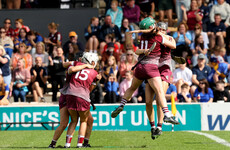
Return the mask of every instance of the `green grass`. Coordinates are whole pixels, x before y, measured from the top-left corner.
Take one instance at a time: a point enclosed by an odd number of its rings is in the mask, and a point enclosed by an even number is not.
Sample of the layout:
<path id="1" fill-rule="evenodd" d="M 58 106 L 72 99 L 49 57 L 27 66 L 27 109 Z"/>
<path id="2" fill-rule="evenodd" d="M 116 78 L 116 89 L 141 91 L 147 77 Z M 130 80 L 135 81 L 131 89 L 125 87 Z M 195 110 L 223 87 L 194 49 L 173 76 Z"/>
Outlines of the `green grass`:
<path id="1" fill-rule="evenodd" d="M 93 147 L 89 149 L 101 150 L 105 150 L 109 149 L 116 150 L 123 150 L 127 149 L 138 150 L 154 150 L 152 149 L 161 150 L 194 150 L 192 149 L 198 150 L 202 149 L 209 150 L 219 150 L 217 149 L 226 150 L 230 148 L 223 145 L 217 143 L 209 139 L 204 136 L 197 135 L 193 133 L 185 132 L 165 132 L 157 139 L 153 141 L 150 137 L 150 132 L 130 132 L 132 131 L 127 132 L 109 131 L 93 131 L 91 136 L 90 143 Z M 43 150 L 47 149 L 48 145 L 49 145 L 53 135 L 54 131 L 0 131 L 0 150 L 10 150 L 8 149 L 16 150 L 23 150 L 38 149 Z M 229 141 L 229 132 L 218 131 L 220 132 L 214 131 L 216 132 L 205 132 L 211 134 L 212 134 Z M 65 145 L 65 136 L 66 132 L 64 132 L 56 145 Z M 70 149 L 77 149 L 75 148 L 77 141 L 77 131 L 72 141 L 72 146 L 75 147 Z"/>

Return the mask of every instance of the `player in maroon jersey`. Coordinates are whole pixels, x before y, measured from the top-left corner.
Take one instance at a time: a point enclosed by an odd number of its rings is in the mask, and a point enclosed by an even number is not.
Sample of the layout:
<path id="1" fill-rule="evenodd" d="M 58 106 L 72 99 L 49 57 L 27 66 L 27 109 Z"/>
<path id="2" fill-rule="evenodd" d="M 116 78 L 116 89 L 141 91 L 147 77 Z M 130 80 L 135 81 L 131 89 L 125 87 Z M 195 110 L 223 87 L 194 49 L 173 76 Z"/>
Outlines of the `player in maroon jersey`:
<path id="1" fill-rule="evenodd" d="M 66 105 L 66 91 L 69 85 L 71 75 L 68 75 L 67 73 L 66 83 L 62 89 L 59 91 L 61 91 L 61 95 L 59 100 L 60 118 L 60 125 L 56 130 L 50 145 L 49 146 L 50 148 L 54 148 L 56 144 L 57 141 L 66 127 L 67 127 L 69 120 L 69 114 Z M 87 129 L 85 137 L 83 146 L 86 147 L 91 147 L 90 144 L 88 144 L 92 129 L 93 123 L 93 118 L 90 112 L 87 122 Z M 63 64 L 64 68 L 75 66 L 75 70 L 76 72 L 86 68 L 91 69 L 95 67 L 89 64 L 84 64 L 80 63 L 77 61 L 74 62 L 67 62 Z M 66 138 L 66 142 L 65 146 L 66 148 L 70 147 L 70 145 L 77 123 L 71 120 L 70 124 L 69 125 Z M 97 60 L 97 56 L 97 55 L 94 56 L 96 59 L 93 60 Z M 92 85 L 91 88 L 93 89 Z"/>
<path id="2" fill-rule="evenodd" d="M 73 66 L 68 68 L 68 74 L 71 74 L 69 85 L 66 91 L 66 98 L 68 111 L 70 115 L 73 122 L 77 123 L 79 118 L 80 118 L 80 126 L 79 131 L 78 142 L 77 147 L 83 147 L 83 142 L 85 135 L 87 127 L 87 123 L 88 117 L 90 113 L 89 108 L 90 110 L 90 88 L 92 84 L 95 85 L 95 82 L 98 77 L 98 73 L 93 69 L 89 69 L 87 68 L 77 72 L 75 72 L 75 68 L 78 66 Z M 82 58 L 82 62 L 83 63 L 79 62 L 79 65 L 86 64 L 91 64 L 95 67 L 97 63 L 98 59 L 97 54 L 91 53 L 84 53 L 83 57 Z"/>
<path id="3" fill-rule="evenodd" d="M 152 139 L 155 139 L 162 134 L 162 128 L 163 118 L 164 116 L 160 106 L 159 103 L 158 97 L 156 97 L 157 113 L 158 122 L 157 123 L 157 128 L 155 125 L 154 114 L 154 110 L 152 106 L 154 95 L 155 94 L 153 89 L 152 89 L 148 83 L 147 82 L 145 90 L 146 104 L 146 111 L 151 127 L 151 135 Z M 170 82 L 170 78 L 172 74 L 171 69 L 170 71 L 171 55 L 171 49 L 168 47 L 164 45 L 162 45 L 161 48 L 161 56 L 159 60 L 159 63 L 158 68 L 161 76 L 163 87 L 164 92 L 165 94 L 167 90 Z M 157 26 L 157 31 L 166 35 L 167 28 L 167 24 L 163 22 L 159 22 Z M 168 36 L 169 41 L 175 40 L 170 36 Z"/>
<path id="4" fill-rule="evenodd" d="M 61 95 L 59 99 L 59 103 L 60 119 L 60 124 L 58 128 L 56 129 L 52 140 L 50 146 L 49 144 L 49 148 L 55 148 L 57 140 L 58 140 L 63 132 L 67 126 L 69 122 L 69 115 L 68 110 L 66 106 L 66 100 L 65 89 L 69 87 L 68 86 L 70 79 L 71 75 L 66 74 L 66 83 L 62 89 L 59 91 L 61 91 Z M 68 128 L 66 139 L 66 143 L 65 147 L 70 147 L 71 140 L 77 124 L 71 121 Z M 88 142 L 90 135 L 92 129 L 93 119 L 92 115 L 90 114 L 87 124 L 89 127 L 90 131 L 87 131 L 86 140 L 85 138 L 84 144 L 85 148 L 87 145 L 87 147 L 91 146 L 88 144 Z M 84 64 L 82 65 L 78 65 L 78 68 L 77 66 L 76 71 L 81 71 L 82 69 L 89 68 L 94 68 L 92 65 L 88 64 Z M 70 66 L 75 66 L 79 63 L 76 61 L 74 62 L 66 62 L 63 64 L 64 68 L 68 68 Z M 73 133 L 70 135 L 68 135 L 68 133 Z"/>
<path id="5" fill-rule="evenodd" d="M 131 87 L 127 90 L 122 99 L 120 105 L 117 109 L 112 112 L 111 117 L 114 118 L 122 111 L 124 106 L 130 99 L 133 93 L 141 84 L 144 80 L 147 80 L 152 89 L 153 89 L 159 98 L 159 104 L 162 108 L 164 115 L 164 121 L 170 123 L 175 124 L 179 124 L 179 122 L 173 119 L 171 115 L 168 110 L 167 103 L 163 89 L 162 82 L 158 66 L 161 55 L 161 46 L 163 45 L 173 49 L 175 49 L 176 45 L 175 41 L 169 41 L 165 36 L 165 35 L 159 32 L 156 33 L 155 24 L 155 20 L 151 19 L 153 18 L 147 17 L 149 18 L 146 18 L 140 22 L 140 28 L 143 29 L 148 29 L 147 33 L 142 34 L 139 48 L 136 52 L 136 54 L 140 55 L 139 58 L 144 57 L 142 56 L 146 55 L 146 58 L 140 62 L 137 66 L 135 70 L 134 76 Z M 154 50 L 153 51 L 149 51 L 149 49 L 152 45 L 156 41 L 156 45 Z"/>

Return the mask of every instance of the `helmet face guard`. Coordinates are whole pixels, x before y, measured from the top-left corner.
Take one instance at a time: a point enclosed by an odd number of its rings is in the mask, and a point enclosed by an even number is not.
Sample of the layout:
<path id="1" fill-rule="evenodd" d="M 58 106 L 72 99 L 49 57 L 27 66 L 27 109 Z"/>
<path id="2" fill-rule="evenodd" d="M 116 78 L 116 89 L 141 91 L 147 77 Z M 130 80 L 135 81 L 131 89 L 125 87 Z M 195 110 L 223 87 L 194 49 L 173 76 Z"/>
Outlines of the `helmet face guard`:
<path id="1" fill-rule="evenodd" d="M 92 64 L 92 62 L 96 63 L 94 65 L 95 68 L 99 59 L 97 54 L 95 53 L 88 52 L 84 52 L 83 56 L 82 57 L 82 61 L 83 63 Z"/>
<path id="2" fill-rule="evenodd" d="M 168 25 L 164 22 L 159 22 L 157 25 L 157 27 L 166 31 L 168 29 Z"/>

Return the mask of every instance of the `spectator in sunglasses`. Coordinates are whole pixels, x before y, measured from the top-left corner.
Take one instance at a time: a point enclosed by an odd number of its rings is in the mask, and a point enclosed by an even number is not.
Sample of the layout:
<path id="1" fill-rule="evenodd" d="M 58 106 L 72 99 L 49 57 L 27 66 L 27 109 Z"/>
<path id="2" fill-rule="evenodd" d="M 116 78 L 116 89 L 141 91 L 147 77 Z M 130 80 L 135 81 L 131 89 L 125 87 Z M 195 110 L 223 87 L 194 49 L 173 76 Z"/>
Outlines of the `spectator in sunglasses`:
<path id="1" fill-rule="evenodd" d="M 13 40 L 14 40 L 15 34 L 14 30 L 15 29 L 11 28 L 11 24 L 12 24 L 10 19 L 8 18 L 7 17 L 4 21 L 4 27 L 6 31 L 6 36 L 12 37 L 10 38 Z"/>
<path id="2" fill-rule="evenodd" d="M 203 80 L 200 80 L 198 88 L 195 90 L 194 97 L 193 97 L 195 102 L 206 102 L 211 103 L 213 102 L 213 98 L 214 98 L 213 92 L 209 86 L 208 81 L 205 79 L 201 79 Z"/>

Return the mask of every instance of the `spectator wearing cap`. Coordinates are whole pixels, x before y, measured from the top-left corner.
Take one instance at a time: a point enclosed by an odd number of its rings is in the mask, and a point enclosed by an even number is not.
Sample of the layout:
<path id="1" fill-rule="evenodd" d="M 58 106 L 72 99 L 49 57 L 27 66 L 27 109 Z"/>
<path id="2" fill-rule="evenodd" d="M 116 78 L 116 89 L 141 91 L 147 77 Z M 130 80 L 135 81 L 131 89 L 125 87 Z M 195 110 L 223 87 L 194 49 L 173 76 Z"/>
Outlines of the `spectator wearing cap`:
<path id="1" fill-rule="evenodd" d="M 65 54 L 66 58 L 69 52 L 69 48 L 71 44 L 76 45 L 78 49 L 80 52 L 84 52 L 85 49 L 82 43 L 78 41 L 78 36 L 75 31 L 71 31 L 70 33 L 69 31 L 69 40 L 66 42 L 65 43 L 63 46 L 64 56 Z"/>
<path id="2" fill-rule="evenodd" d="M 224 47 L 225 43 L 224 45 L 224 39 L 226 36 L 226 28 L 223 22 L 221 22 L 221 18 L 220 14 L 215 14 L 215 22 L 211 23 L 208 27 L 208 35 L 210 43 L 210 48 L 214 48 L 215 45 L 218 45 L 220 47 Z M 218 41 L 217 43 L 215 42 Z"/>
<path id="3" fill-rule="evenodd" d="M 184 83 L 189 85 L 190 87 L 192 84 L 192 71 L 188 68 L 186 67 L 186 63 L 184 64 L 179 64 L 179 68 L 176 69 L 173 73 L 173 84 L 174 82 L 176 86 L 178 91 L 180 91 L 180 89 L 182 85 L 183 83 L 184 85 Z"/>
<path id="4" fill-rule="evenodd" d="M 198 57 L 198 64 L 194 67 L 192 69 L 192 83 L 193 85 L 191 87 L 191 94 L 193 98 L 193 95 L 196 89 L 199 85 L 199 81 L 202 79 L 207 79 L 209 74 L 211 73 L 211 68 L 207 65 L 206 64 L 207 57 L 203 54 L 199 54 Z"/>
<path id="5" fill-rule="evenodd" d="M 95 52 L 97 53 L 98 46 L 99 44 L 99 39 L 98 41 L 100 28 L 99 23 L 99 19 L 96 17 L 92 17 L 90 21 L 90 23 L 87 27 L 86 29 L 85 27 L 85 33 L 84 35 L 87 42 L 86 44 L 86 48 L 91 52 Z"/>
<path id="6" fill-rule="evenodd" d="M 115 52 L 114 49 L 114 43 L 110 42 L 109 44 L 108 42 L 108 47 L 104 53 L 103 51 L 102 58 L 102 67 L 103 67 L 108 64 L 108 60 L 110 56 L 114 56 L 119 67 L 120 62 L 120 58 L 119 53 Z"/>
<path id="7" fill-rule="evenodd" d="M 105 36 L 105 40 L 106 44 L 103 49 L 103 51 L 100 51 L 100 54 L 102 54 L 107 50 L 109 42 L 110 43 L 114 43 L 114 52 L 120 53 L 119 52 L 119 46 L 115 43 L 114 42 L 114 35 L 112 34 L 108 34 Z"/>
<path id="8" fill-rule="evenodd" d="M 102 52 L 104 47 L 106 44 L 105 40 L 105 36 L 108 34 L 112 34 L 114 35 L 114 39 L 113 43 L 114 41 L 118 46 L 120 49 L 120 44 L 121 36 L 120 31 L 117 25 L 112 24 L 112 22 L 111 15 L 110 17 L 109 15 L 105 17 L 105 22 L 101 28 L 100 32 L 99 41 L 101 42 L 100 45 L 100 52 Z"/>
<path id="9" fill-rule="evenodd" d="M 192 63 L 193 67 L 197 65 L 197 59 L 199 54 L 203 54 L 203 55 L 200 55 L 202 56 L 204 55 L 206 60 L 208 60 L 207 58 L 206 55 L 207 57 L 207 51 L 208 47 L 207 43 L 204 43 L 203 36 L 200 34 L 195 37 L 195 41 L 190 45 L 190 49 L 191 49 L 193 55 L 192 58 Z M 205 62 L 209 63 L 207 61 Z"/>
<path id="10" fill-rule="evenodd" d="M 47 50 L 50 56 L 51 55 L 52 55 L 54 45 L 55 46 L 61 46 L 62 42 L 62 36 L 60 32 L 58 32 L 58 27 L 60 25 L 53 22 L 49 24 L 48 23 L 48 27 L 49 33 L 48 38 L 44 38 L 44 41 L 47 45 Z"/>

